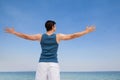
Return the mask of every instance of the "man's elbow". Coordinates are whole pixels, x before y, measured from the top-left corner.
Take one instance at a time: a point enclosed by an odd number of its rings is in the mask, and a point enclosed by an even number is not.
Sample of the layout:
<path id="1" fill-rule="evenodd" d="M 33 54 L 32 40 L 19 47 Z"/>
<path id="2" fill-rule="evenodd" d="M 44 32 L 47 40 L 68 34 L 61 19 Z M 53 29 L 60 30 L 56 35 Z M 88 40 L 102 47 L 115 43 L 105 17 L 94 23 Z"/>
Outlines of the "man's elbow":
<path id="1" fill-rule="evenodd" d="M 27 40 L 31 40 L 34 41 L 35 39 L 30 36 L 24 36 L 23 38 Z"/>

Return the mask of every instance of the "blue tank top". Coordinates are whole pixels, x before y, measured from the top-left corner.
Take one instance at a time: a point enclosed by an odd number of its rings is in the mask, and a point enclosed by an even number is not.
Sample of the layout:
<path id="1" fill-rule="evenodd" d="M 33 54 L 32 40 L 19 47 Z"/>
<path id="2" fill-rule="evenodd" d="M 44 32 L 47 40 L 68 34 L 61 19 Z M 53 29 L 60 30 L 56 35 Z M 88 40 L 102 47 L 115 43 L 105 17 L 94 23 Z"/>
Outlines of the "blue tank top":
<path id="1" fill-rule="evenodd" d="M 41 42 L 40 41 L 42 51 L 39 61 L 40 62 L 58 62 L 57 56 L 58 44 L 56 40 L 56 34 L 48 35 L 46 33 L 42 35 Z"/>

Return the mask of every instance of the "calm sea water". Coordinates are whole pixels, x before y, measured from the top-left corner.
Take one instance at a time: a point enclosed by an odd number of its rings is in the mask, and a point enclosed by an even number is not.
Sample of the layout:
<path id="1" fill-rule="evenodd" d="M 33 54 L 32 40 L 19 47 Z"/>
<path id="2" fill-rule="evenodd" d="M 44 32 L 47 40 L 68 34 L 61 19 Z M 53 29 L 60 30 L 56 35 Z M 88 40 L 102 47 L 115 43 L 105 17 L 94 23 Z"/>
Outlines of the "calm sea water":
<path id="1" fill-rule="evenodd" d="M 120 72 L 116 71 L 118 72 L 61 72 L 61 80 L 120 80 Z M 0 80 L 35 80 L 35 72 L 0 72 Z"/>

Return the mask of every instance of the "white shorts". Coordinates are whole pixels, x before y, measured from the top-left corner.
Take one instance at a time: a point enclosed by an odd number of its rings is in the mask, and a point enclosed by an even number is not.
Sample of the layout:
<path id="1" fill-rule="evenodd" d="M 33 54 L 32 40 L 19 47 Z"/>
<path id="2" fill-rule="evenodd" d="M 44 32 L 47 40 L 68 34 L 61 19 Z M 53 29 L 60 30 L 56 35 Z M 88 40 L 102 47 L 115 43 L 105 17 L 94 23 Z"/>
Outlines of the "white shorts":
<path id="1" fill-rule="evenodd" d="M 38 62 L 38 67 L 37 68 L 35 80 L 60 80 L 60 73 L 59 64 L 58 63 L 50 62 L 40 62 L 39 64 Z"/>

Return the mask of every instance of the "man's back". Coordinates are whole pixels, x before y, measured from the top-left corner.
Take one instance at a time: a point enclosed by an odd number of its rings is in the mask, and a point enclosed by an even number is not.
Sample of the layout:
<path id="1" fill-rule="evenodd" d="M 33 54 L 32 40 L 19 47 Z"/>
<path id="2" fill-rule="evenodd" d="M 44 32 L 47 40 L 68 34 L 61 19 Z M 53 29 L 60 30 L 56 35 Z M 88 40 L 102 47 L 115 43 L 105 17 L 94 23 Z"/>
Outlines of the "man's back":
<path id="1" fill-rule="evenodd" d="M 49 35 L 45 34 L 43 34 L 41 38 L 40 44 L 41 44 L 42 51 L 41 56 L 39 62 L 58 62 L 57 56 L 58 44 L 56 40 L 56 34 Z"/>

